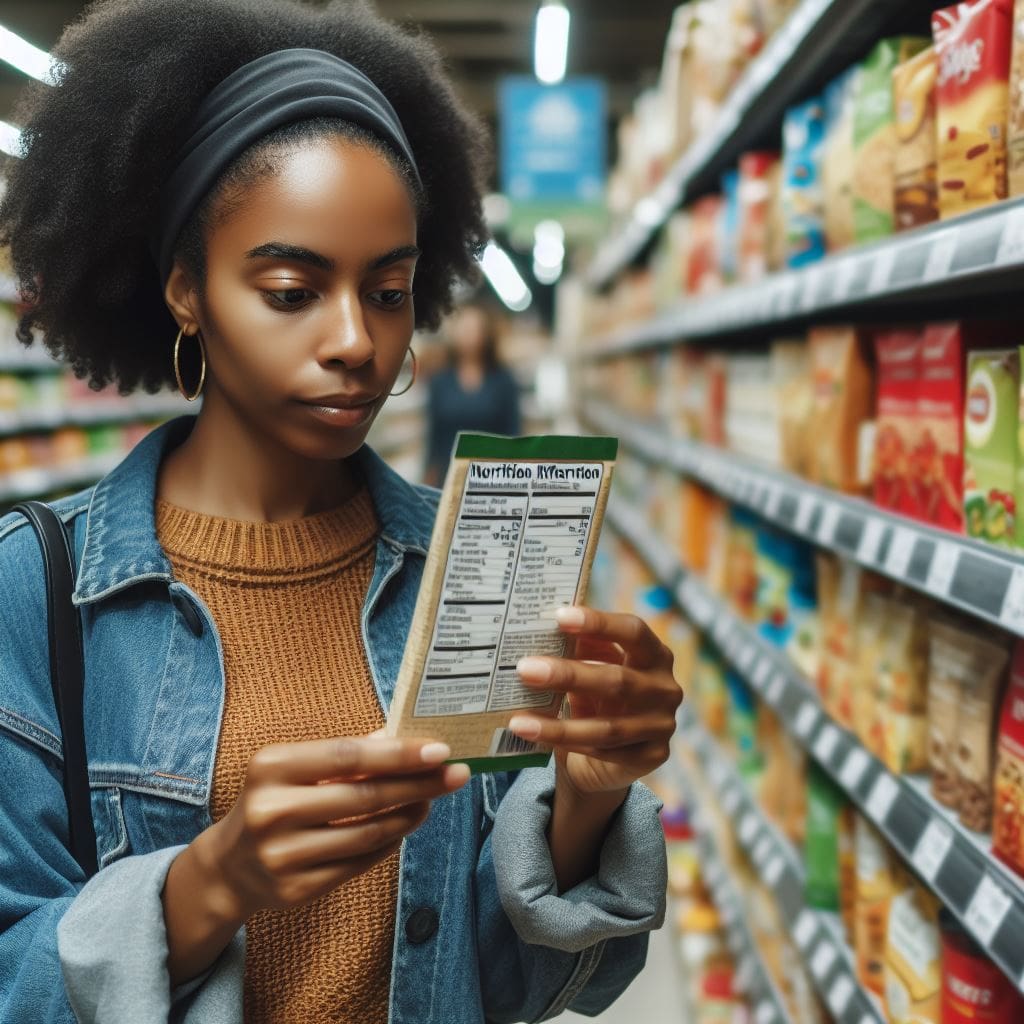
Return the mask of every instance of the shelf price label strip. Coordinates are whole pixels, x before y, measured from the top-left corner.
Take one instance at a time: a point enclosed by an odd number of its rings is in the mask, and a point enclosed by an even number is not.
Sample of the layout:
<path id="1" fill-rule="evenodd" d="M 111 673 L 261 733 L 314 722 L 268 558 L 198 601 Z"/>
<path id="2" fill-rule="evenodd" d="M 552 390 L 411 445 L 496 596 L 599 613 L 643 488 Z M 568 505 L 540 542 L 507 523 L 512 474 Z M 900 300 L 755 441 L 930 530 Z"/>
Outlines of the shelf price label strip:
<path id="1" fill-rule="evenodd" d="M 972 840 L 968 834 L 908 781 L 892 774 L 860 744 L 859 740 L 820 711 L 814 689 L 790 664 L 775 677 L 783 680 L 772 703 L 803 747 L 817 759 L 820 752 L 827 755 L 822 765 L 938 896 L 953 911 L 1005 973 L 1024 993 L 1024 945 L 1018 939 L 1024 932 L 1024 883 Z M 685 613 L 696 599 L 708 621 L 715 623 L 711 634 L 717 643 L 730 638 L 734 649 L 755 645 L 763 656 L 782 663 L 786 660 L 748 625 L 740 620 L 692 574 L 672 590 Z M 663 552 L 668 546 L 652 536 L 638 516 L 624 517 L 614 498 L 609 504 L 608 522 L 632 544 L 644 537 L 646 549 L 662 547 L 658 562 L 664 567 L 674 557 Z M 818 737 L 833 728 L 838 738 L 823 741 Z M 723 652 L 738 669 L 737 661 L 723 647 Z M 684 571 L 676 559 L 676 575 Z"/>
<path id="2" fill-rule="evenodd" d="M 620 436 L 623 447 L 650 461 L 689 476 L 813 544 L 827 548 L 943 602 L 1024 637 L 1024 558 L 951 533 L 946 533 L 890 513 L 859 500 L 838 495 L 778 471 L 749 465 L 737 456 L 680 438 L 670 441 L 629 417 L 590 405 L 586 406 L 585 418 L 598 429 Z"/>

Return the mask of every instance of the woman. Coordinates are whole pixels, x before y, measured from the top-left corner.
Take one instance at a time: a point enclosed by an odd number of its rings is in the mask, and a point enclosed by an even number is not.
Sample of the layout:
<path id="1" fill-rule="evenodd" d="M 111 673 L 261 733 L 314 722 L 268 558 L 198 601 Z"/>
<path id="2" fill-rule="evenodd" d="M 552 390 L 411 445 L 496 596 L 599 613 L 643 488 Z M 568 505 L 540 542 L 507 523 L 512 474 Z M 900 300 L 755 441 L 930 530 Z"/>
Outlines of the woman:
<path id="1" fill-rule="evenodd" d="M 521 432 L 518 385 L 512 374 L 498 362 L 497 335 L 493 315 L 484 306 L 471 304 L 460 307 L 451 324 L 450 365 L 431 378 L 427 408 L 428 434 L 425 482 L 436 487 L 442 483 L 458 431 L 463 430 L 513 436 Z"/>
<path id="2" fill-rule="evenodd" d="M 523 715 L 515 731 L 556 744 L 552 769 L 470 778 L 442 744 L 380 737 L 411 617 L 438 497 L 403 483 L 362 442 L 399 375 L 415 326 L 435 327 L 485 236 L 479 202 L 484 136 L 459 104 L 430 45 L 351 3 L 309 8 L 284 0 L 104 0 L 63 35 L 58 87 L 35 86 L 24 110 L 25 160 L 11 163 L 0 228 L 33 305 L 22 326 L 97 385 L 116 379 L 122 391 L 175 384 L 203 407 L 155 430 L 98 484 L 55 504 L 73 532 L 86 658 L 84 717 L 100 871 L 87 882 L 68 849 L 59 732 L 50 692 L 42 563 L 33 533 L 19 514 L 0 518 L 0 1022 L 58 1022 L 397 1021 L 417 1024 L 536 1020 L 569 1005 L 591 1013 L 612 1001 L 643 965 L 647 933 L 663 920 L 664 854 L 653 795 L 635 781 L 664 759 L 679 695 L 666 651 L 638 619 L 586 609 L 568 611 L 562 627 L 580 638 L 579 660 L 546 659 L 521 666 L 525 683 L 568 692 L 579 720 L 546 723 Z"/>

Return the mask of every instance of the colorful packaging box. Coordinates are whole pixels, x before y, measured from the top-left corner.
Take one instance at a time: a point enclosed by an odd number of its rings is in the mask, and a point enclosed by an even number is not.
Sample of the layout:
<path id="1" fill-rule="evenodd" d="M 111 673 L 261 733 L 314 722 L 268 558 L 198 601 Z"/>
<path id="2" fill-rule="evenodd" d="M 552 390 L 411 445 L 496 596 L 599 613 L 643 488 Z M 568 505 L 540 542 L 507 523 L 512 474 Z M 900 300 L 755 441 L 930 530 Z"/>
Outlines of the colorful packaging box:
<path id="1" fill-rule="evenodd" d="M 855 239 L 862 243 L 893 234 L 895 220 L 894 193 L 895 154 L 897 141 L 893 96 L 893 70 L 929 45 L 927 39 L 912 37 L 896 37 L 879 41 L 862 66 L 858 79 L 854 107 L 854 179 L 853 184 Z"/>
<path id="2" fill-rule="evenodd" d="M 877 373 L 877 425 L 873 480 L 875 503 L 881 507 L 915 517 L 921 512 L 911 470 L 913 453 L 917 445 L 919 386 L 920 388 L 922 338 L 916 330 L 892 330 L 878 333 L 875 338 Z"/>
<path id="3" fill-rule="evenodd" d="M 932 29 L 939 66 L 936 96 L 937 106 L 940 215 L 943 219 L 987 205 L 1007 196 L 1007 132 L 1012 25 L 1012 0 L 971 0 L 936 11 L 932 17 Z"/>
<path id="4" fill-rule="evenodd" d="M 1008 126 L 1008 187 L 1009 195 L 1014 197 L 1024 195 L 1024 103 L 1022 99 L 1024 95 L 1024 0 L 1015 0 L 1013 16 L 1010 89 L 1011 99 Z"/>
<path id="5" fill-rule="evenodd" d="M 739 163 L 739 234 L 738 277 L 743 284 L 761 280 L 767 273 L 771 247 L 773 189 L 777 186 L 779 167 L 779 155 L 772 152 L 751 152 L 741 155 Z"/>
<path id="6" fill-rule="evenodd" d="M 827 121 L 823 165 L 823 181 L 825 196 L 825 234 L 828 251 L 838 251 L 852 244 L 855 238 L 854 223 L 853 176 L 854 152 L 853 118 L 854 102 L 859 66 L 854 66 L 830 84 L 824 95 Z"/>
<path id="7" fill-rule="evenodd" d="M 968 357 L 967 384 L 964 427 L 965 435 L 964 506 L 966 531 L 970 535 L 1003 546 L 1014 546 L 1017 526 L 1016 505 L 1020 362 L 1017 348 L 974 351 Z"/>
<path id="8" fill-rule="evenodd" d="M 786 259 L 788 267 L 797 268 L 819 260 L 825 255 L 824 224 L 824 192 L 821 177 L 825 123 L 824 103 L 815 98 L 786 112 L 783 128 L 782 206 L 785 223 Z"/>
<path id="9" fill-rule="evenodd" d="M 1019 874 L 1024 875 L 1024 642 L 1018 641 L 1014 651 L 1010 680 L 1003 699 L 999 730 L 993 806 L 993 852 Z"/>
<path id="10" fill-rule="evenodd" d="M 934 47 L 928 47 L 893 70 L 893 96 L 896 131 L 894 178 L 895 225 L 897 231 L 907 230 L 938 219 L 936 120 L 935 93 L 938 67 Z"/>
<path id="11" fill-rule="evenodd" d="M 708 195 L 697 201 L 692 209 L 691 230 L 691 242 L 688 255 L 686 289 L 688 293 L 698 295 L 714 293 L 722 288 L 721 258 L 719 226 L 725 200 L 719 195 Z"/>
<path id="12" fill-rule="evenodd" d="M 956 323 L 941 323 L 927 326 L 921 347 L 920 372 L 917 406 L 917 438 L 911 460 L 911 477 L 920 516 L 925 522 L 957 532 L 963 532 L 964 414 L 964 378 L 966 342 L 963 326 Z"/>

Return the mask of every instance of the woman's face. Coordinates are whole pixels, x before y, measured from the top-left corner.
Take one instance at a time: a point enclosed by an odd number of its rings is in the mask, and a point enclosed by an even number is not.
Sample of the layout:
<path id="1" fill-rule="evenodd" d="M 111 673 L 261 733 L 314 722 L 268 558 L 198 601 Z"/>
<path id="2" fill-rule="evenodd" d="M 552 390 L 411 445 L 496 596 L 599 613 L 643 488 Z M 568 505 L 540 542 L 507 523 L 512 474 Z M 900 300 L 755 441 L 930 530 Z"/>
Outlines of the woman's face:
<path id="1" fill-rule="evenodd" d="M 298 454 L 313 458 L 341 459 L 358 449 L 399 374 L 414 330 L 412 289 L 416 258 L 416 213 L 407 187 L 385 159 L 367 148 L 339 138 L 285 151 L 275 158 L 276 169 L 229 203 L 228 213 L 208 235 L 205 291 L 198 320 L 207 352 L 206 402 L 223 398 L 240 417 Z"/>
<path id="2" fill-rule="evenodd" d="M 485 313 L 476 307 L 468 306 L 458 312 L 452 328 L 452 338 L 454 350 L 458 358 L 471 360 L 481 358 L 486 351 L 487 343 L 488 321 Z"/>

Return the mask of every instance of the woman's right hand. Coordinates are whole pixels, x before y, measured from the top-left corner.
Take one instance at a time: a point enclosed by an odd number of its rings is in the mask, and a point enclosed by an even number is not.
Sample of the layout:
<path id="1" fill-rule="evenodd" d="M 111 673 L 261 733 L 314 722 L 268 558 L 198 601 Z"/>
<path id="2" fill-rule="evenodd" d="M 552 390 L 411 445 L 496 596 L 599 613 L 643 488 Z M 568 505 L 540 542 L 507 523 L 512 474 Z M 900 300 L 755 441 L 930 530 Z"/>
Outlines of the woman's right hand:
<path id="1" fill-rule="evenodd" d="M 458 790 L 469 778 L 468 766 L 442 764 L 451 752 L 445 745 L 425 740 L 401 740 L 376 736 L 320 740 L 264 746 L 251 758 L 240 795 L 230 812 L 200 835 L 172 863 L 163 894 L 172 986 L 198 975 L 214 961 L 241 925 L 258 910 L 291 908 L 312 901 L 363 872 L 398 849 L 403 838 L 421 825 L 428 815 L 432 799 Z"/>

